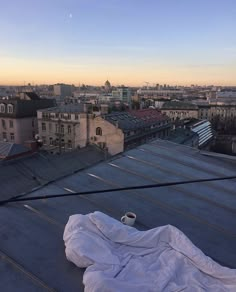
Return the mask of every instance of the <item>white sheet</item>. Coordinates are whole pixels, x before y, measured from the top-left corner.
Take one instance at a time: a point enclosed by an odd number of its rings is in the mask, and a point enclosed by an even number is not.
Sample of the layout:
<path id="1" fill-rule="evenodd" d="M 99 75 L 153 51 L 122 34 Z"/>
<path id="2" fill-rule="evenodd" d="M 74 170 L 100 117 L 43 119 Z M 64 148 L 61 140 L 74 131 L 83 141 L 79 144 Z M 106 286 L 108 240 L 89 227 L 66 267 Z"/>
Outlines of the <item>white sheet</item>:
<path id="1" fill-rule="evenodd" d="M 79 267 L 87 268 L 84 274 L 83 281 L 86 292 L 99 291 L 99 292 L 114 291 L 124 292 L 129 291 L 141 292 L 152 291 L 236 291 L 236 270 L 231 269 L 221 266 L 205 255 L 178 229 L 170 225 L 159 227 L 146 231 L 139 231 L 133 227 L 129 227 L 110 217 L 100 212 L 96 212 L 86 215 L 74 215 L 70 217 L 64 232 L 64 238 L 66 249 L 66 255 L 67 259 Z"/>

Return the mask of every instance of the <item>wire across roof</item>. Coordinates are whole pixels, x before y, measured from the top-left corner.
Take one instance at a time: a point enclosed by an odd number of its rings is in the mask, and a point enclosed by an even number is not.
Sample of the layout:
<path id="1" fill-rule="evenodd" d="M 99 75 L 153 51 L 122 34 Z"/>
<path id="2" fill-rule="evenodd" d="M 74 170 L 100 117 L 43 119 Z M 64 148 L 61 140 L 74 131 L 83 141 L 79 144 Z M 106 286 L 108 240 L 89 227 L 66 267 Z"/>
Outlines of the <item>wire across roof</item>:
<path id="1" fill-rule="evenodd" d="M 236 255 L 235 251 L 236 241 L 236 213 L 235 180 L 225 180 L 224 182 L 218 181 L 150 189 L 96 194 L 76 197 L 67 197 L 20 203 L 14 203 L 0 207 L 1 230 L 0 235 L 0 254 L 1 260 L 0 291 L 14 291 L 15 286 L 20 291 L 51 291 L 55 290 L 64 291 L 83 291 L 82 279 L 84 270 L 77 267 L 66 260 L 62 238 L 64 227 L 70 215 L 78 213 L 85 214 L 98 210 L 103 212 L 119 220 L 126 211 L 134 211 L 137 215 L 137 221 L 136 228 L 143 230 L 167 224 L 172 224 L 181 230 L 205 253 L 223 265 L 236 268 Z M 54 182 L 29 194 L 31 196 L 89 191 L 96 189 L 100 189 L 153 184 L 179 180 L 200 179 L 235 175 L 235 160 L 217 158 L 203 155 L 198 150 L 162 140 L 157 140 L 126 152 L 108 161 L 103 162 Z"/>

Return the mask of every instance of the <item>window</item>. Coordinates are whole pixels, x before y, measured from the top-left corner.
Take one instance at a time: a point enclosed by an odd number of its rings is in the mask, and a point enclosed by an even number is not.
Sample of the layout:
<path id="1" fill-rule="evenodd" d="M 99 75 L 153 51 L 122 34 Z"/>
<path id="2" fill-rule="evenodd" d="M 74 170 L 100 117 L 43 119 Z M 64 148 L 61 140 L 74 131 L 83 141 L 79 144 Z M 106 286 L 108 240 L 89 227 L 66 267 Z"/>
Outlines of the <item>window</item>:
<path id="1" fill-rule="evenodd" d="M 4 140 L 8 139 L 7 138 L 7 133 L 5 132 L 2 133 L 3 139 Z"/>
<path id="2" fill-rule="evenodd" d="M 68 119 L 71 119 L 71 114 L 68 114 Z"/>
<path id="3" fill-rule="evenodd" d="M 1 113 L 5 113 L 5 104 L 1 104 L 0 107 L 0 111 Z"/>
<path id="4" fill-rule="evenodd" d="M 68 134 L 71 134 L 71 125 L 68 125 Z"/>
<path id="5" fill-rule="evenodd" d="M 72 141 L 70 140 L 68 140 L 68 148 L 72 148 Z"/>
<path id="6" fill-rule="evenodd" d="M 5 130 L 6 127 L 6 124 L 4 119 L 2 119 L 2 126 Z"/>
<path id="7" fill-rule="evenodd" d="M 75 120 L 78 120 L 78 114 L 75 114 Z"/>
<path id="8" fill-rule="evenodd" d="M 64 134 L 64 125 L 61 125 L 61 133 Z"/>
<path id="9" fill-rule="evenodd" d="M 50 146 L 53 146 L 53 138 L 51 136 L 49 139 L 50 143 Z"/>
<path id="10" fill-rule="evenodd" d="M 45 146 L 46 144 L 46 137 L 44 136 L 42 136 L 42 141 Z"/>
<path id="11" fill-rule="evenodd" d="M 13 128 L 13 121 L 11 120 L 9 120 L 9 127 L 12 128 Z"/>
<path id="12" fill-rule="evenodd" d="M 12 104 L 8 104 L 7 107 L 8 114 L 9 113 L 13 113 L 13 105 Z"/>
<path id="13" fill-rule="evenodd" d="M 42 131 L 46 131 L 46 123 L 42 123 Z"/>
<path id="14" fill-rule="evenodd" d="M 96 130 L 96 135 L 102 136 L 102 129 L 99 127 L 97 127 Z"/>
<path id="15" fill-rule="evenodd" d="M 10 140 L 13 141 L 14 141 L 14 133 L 10 133 Z"/>

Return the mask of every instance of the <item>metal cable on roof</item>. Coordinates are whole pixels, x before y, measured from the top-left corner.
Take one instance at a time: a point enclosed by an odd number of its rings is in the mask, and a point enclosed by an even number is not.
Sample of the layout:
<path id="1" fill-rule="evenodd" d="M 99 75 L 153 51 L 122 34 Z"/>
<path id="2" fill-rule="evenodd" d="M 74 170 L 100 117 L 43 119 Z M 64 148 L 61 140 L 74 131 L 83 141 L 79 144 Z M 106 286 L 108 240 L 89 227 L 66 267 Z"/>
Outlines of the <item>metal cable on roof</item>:
<path id="1" fill-rule="evenodd" d="M 45 199 L 74 196 L 86 195 L 104 193 L 111 192 L 124 191 L 142 189 L 154 188 L 170 186 L 176 185 L 180 185 L 194 183 L 199 183 L 203 182 L 216 181 L 227 180 L 236 179 L 236 176 L 225 176 L 227 177 L 223 177 L 204 179 L 190 180 L 184 181 L 170 182 L 164 183 L 152 184 L 136 186 L 125 187 L 108 189 L 98 190 L 80 192 L 68 193 L 49 195 L 45 195 L 23 198 L 19 196 L 16 196 L 9 199 L 0 201 L 0 206 L 4 205 L 8 203 L 24 201 L 31 201 Z"/>

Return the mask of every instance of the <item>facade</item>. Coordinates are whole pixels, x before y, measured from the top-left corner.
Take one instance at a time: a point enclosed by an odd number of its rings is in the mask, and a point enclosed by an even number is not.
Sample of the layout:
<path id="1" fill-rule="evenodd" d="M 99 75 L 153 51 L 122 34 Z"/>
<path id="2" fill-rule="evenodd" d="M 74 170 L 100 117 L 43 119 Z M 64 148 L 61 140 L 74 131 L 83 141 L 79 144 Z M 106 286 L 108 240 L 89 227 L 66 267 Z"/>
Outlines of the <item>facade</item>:
<path id="1" fill-rule="evenodd" d="M 163 104 L 161 110 L 162 113 L 167 115 L 172 121 L 180 120 L 188 118 L 193 118 L 197 119 L 198 117 L 198 106 L 194 104 L 185 103 L 178 101 L 170 101 Z"/>
<path id="2" fill-rule="evenodd" d="M 167 89 L 149 88 L 151 89 L 145 88 L 147 89 L 142 88 L 138 90 L 137 91 L 138 96 L 146 99 L 147 98 L 160 98 L 158 97 L 167 98 L 171 97 L 173 98 L 182 97 L 184 93 L 184 91 L 179 89 Z"/>
<path id="3" fill-rule="evenodd" d="M 110 155 L 114 155 L 123 151 L 124 141 L 124 136 L 121 130 L 102 118 L 89 111 L 87 104 L 81 104 L 73 105 L 67 105 L 38 111 L 39 136 L 45 149 L 54 153 L 58 153 L 84 147 L 90 144 L 96 145 L 102 149 L 106 150 Z"/>
<path id="4" fill-rule="evenodd" d="M 112 98 L 115 99 L 119 100 L 125 103 L 130 104 L 131 102 L 131 90 L 127 87 L 121 86 L 123 87 L 119 87 L 112 91 Z"/>
<path id="5" fill-rule="evenodd" d="M 220 117 L 218 118 L 223 121 L 223 120 L 230 119 L 235 119 L 236 117 L 236 105 L 218 104 L 207 104 L 205 105 L 198 105 L 199 109 L 199 118 L 203 119 L 207 119 L 210 121 L 216 117 Z"/>
<path id="6" fill-rule="evenodd" d="M 41 108 L 46 108 L 54 105 L 54 100 L 42 99 L 35 95 L 33 97 L 31 92 L 28 96 L 25 92 L 23 99 L 18 98 L 6 100 L 0 100 L 0 141 L 10 142 L 19 144 L 23 144 L 25 141 L 34 139 L 35 135 L 37 132 L 37 110 Z M 26 94 L 27 98 L 24 98 Z"/>

